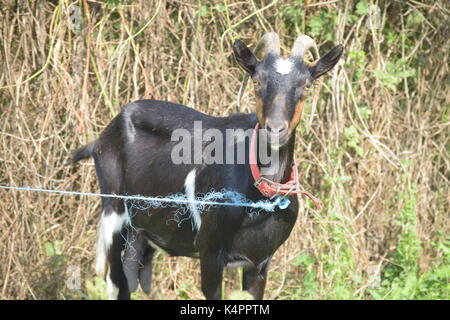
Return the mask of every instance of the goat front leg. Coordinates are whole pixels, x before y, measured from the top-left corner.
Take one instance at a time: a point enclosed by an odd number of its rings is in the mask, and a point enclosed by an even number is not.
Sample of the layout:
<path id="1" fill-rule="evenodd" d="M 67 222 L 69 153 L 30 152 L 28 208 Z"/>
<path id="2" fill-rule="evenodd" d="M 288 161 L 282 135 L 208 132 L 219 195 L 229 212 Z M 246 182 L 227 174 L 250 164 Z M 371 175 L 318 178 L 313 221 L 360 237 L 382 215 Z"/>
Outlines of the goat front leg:
<path id="1" fill-rule="evenodd" d="M 249 292 L 253 296 L 255 300 L 262 300 L 263 298 L 267 277 L 269 265 L 269 260 L 261 264 L 260 266 L 248 268 L 243 270 L 243 289 Z"/>
<path id="2" fill-rule="evenodd" d="M 224 265 L 222 256 L 221 249 L 215 250 L 208 249 L 208 250 L 201 252 L 200 256 L 201 270 L 201 283 L 202 291 L 205 296 L 207 300 L 220 300 L 222 297 L 222 282 Z"/>

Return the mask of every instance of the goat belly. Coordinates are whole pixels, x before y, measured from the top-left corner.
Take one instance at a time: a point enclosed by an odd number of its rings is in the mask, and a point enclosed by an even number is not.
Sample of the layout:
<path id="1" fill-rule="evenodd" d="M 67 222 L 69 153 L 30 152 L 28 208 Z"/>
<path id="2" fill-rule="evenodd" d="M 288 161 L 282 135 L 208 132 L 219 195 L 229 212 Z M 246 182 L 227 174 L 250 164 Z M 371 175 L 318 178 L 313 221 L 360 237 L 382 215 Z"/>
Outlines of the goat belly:
<path id="1" fill-rule="evenodd" d="M 226 255 L 226 264 L 227 268 L 240 267 L 257 267 L 264 264 L 286 240 L 294 227 L 297 216 L 298 204 L 297 200 L 294 198 L 291 205 L 288 209 L 282 211 L 249 218 L 243 223 L 246 226 L 236 232 Z"/>

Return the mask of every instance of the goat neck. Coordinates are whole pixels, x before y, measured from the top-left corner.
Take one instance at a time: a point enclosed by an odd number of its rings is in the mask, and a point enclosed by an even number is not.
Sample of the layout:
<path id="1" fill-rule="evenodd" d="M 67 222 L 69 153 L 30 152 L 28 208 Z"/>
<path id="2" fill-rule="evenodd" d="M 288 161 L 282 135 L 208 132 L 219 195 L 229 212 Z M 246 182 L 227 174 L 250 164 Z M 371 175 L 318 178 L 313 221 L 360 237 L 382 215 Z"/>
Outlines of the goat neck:
<path id="1" fill-rule="evenodd" d="M 258 167 L 267 169 L 271 168 L 273 170 L 268 170 L 272 174 L 266 174 L 262 173 L 262 176 L 274 182 L 279 183 L 283 183 L 287 181 L 291 177 L 292 166 L 294 159 L 295 138 L 295 134 L 293 134 L 287 143 L 278 149 L 279 160 L 278 163 L 273 161 L 268 165 L 263 165 L 259 158 L 260 156 L 258 153 Z M 258 134 L 258 146 L 261 141 Z M 261 147 L 265 147 L 262 144 Z"/>

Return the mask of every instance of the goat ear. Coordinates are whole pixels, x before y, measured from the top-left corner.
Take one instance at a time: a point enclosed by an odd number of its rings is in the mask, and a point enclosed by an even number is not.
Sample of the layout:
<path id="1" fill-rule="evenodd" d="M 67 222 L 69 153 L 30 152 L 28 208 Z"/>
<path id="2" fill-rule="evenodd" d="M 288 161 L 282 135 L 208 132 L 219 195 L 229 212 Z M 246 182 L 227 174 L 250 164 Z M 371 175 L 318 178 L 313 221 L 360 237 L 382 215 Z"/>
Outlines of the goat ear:
<path id="1" fill-rule="evenodd" d="M 336 65 L 340 58 L 343 52 L 343 47 L 342 45 L 338 45 L 335 47 L 318 61 L 315 65 L 309 67 L 310 72 L 313 79 L 314 80 L 318 78 L 329 71 Z"/>
<path id="2" fill-rule="evenodd" d="M 233 44 L 233 49 L 234 55 L 239 65 L 251 75 L 255 73 L 256 66 L 258 62 L 255 56 L 251 51 L 243 42 L 239 40 L 235 40 Z"/>

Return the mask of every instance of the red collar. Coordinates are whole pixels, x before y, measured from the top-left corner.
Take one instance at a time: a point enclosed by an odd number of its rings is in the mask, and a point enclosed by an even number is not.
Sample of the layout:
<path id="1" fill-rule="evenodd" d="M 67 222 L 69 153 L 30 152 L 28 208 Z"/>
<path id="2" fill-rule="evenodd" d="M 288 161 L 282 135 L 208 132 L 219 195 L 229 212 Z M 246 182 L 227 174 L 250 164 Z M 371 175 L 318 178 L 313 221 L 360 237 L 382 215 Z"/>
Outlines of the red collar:
<path id="1" fill-rule="evenodd" d="M 256 148 L 257 134 L 259 126 L 259 123 L 257 123 L 254 129 L 251 140 L 250 147 L 250 167 L 252 174 L 253 178 L 255 181 L 254 186 L 260 191 L 263 196 L 268 198 L 272 198 L 277 195 L 287 195 L 301 194 L 305 195 L 311 199 L 314 203 L 317 209 L 321 211 L 322 207 L 320 201 L 309 192 L 297 189 L 299 184 L 298 179 L 297 167 L 295 161 L 293 162 L 291 174 L 289 181 L 283 184 L 274 182 L 262 176 L 258 167 L 256 155 Z"/>

